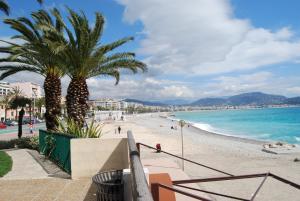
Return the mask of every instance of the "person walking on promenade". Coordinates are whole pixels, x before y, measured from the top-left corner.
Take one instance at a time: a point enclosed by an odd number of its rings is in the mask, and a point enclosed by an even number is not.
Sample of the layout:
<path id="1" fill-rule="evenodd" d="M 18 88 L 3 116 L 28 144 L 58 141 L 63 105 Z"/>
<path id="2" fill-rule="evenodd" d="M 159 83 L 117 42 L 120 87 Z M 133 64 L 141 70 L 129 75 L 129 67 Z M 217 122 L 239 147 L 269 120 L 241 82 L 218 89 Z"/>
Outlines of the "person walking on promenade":
<path id="1" fill-rule="evenodd" d="M 119 135 L 121 131 L 121 127 L 119 125 L 118 130 Z"/>
<path id="2" fill-rule="evenodd" d="M 33 123 L 31 121 L 29 125 L 30 133 L 31 134 L 33 134 Z"/>

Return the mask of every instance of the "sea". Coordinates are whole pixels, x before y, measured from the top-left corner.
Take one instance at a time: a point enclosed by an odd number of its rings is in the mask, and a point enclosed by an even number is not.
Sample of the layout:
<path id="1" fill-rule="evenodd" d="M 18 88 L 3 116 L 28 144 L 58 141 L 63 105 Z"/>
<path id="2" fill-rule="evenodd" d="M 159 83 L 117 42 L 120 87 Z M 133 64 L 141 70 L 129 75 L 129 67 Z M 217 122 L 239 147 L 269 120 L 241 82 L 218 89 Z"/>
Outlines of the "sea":
<path id="1" fill-rule="evenodd" d="M 203 130 L 219 134 L 259 140 L 270 141 L 278 141 L 296 144 L 300 144 L 300 107 L 290 107 L 286 108 L 267 108 L 251 109 L 217 110 L 207 110 L 184 112 L 175 112 L 175 118 L 184 120 Z"/>

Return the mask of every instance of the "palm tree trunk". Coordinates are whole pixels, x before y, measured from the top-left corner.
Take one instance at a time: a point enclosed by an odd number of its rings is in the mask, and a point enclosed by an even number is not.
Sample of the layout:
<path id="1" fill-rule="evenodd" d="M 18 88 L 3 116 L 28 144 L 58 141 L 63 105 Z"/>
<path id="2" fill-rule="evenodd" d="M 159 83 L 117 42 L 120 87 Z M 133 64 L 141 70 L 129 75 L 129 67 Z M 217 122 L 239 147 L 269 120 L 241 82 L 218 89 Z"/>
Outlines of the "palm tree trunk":
<path id="1" fill-rule="evenodd" d="M 54 130 L 56 129 L 58 125 L 57 118 L 60 116 L 61 112 L 61 81 L 59 76 L 52 74 L 48 74 L 46 77 L 44 82 L 45 100 L 46 113 L 45 114 L 46 124 L 47 130 Z"/>
<path id="2" fill-rule="evenodd" d="M 85 78 L 75 77 L 71 80 L 71 81 L 68 87 L 66 101 L 67 99 L 67 109 L 68 117 L 72 118 L 78 125 L 83 126 L 84 120 L 88 107 L 87 103 L 89 95 L 88 87 Z"/>
<path id="3" fill-rule="evenodd" d="M 7 107 L 5 107 L 4 122 L 5 120 L 6 122 L 7 116 Z"/>

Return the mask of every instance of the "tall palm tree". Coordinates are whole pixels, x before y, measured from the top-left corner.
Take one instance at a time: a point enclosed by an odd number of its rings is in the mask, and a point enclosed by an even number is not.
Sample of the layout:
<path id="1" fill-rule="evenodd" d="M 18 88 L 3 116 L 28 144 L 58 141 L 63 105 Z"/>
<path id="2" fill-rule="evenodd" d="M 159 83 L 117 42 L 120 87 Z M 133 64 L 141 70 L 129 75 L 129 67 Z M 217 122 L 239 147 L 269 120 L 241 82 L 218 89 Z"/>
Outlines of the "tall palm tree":
<path id="1" fill-rule="evenodd" d="M 61 65 L 60 61 L 62 58 L 59 53 L 64 48 L 56 44 L 63 44 L 54 39 L 49 41 L 47 34 L 46 27 L 53 28 L 55 29 L 57 35 L 63 34 L 63 27 L 60 21 L 52 19 L 49 13 L 43 10 L 38 10 L 40 11 L 32 13 L 33 20 L 23 17 L 16 19 L 8 19 L 4 20 L 5 23 L 11 26 L 11 28 L 20 33 L 12 38 L 22 39 L 24 43 L 20 45 L 8 42 L 9 46 L 7 47 L 0 47 L 0 52 L 6 53 L 10 54 L 6 58 L 0 59 L 0 71 L 5 71 L 0 75 L 0 80 L 22 71 L 33 72 L 45 76 L 44 86 L 46 112 L 45 116 L 46 120 L 46 126 L 48 130 L 55 130 L 57 125 L 58 125 L 57 118 L 60 114 L 61 110 L 60 106 L 61 96 L 61 82 L 60 78 L 64 75 L 64 71 Z M 59 18 L 61 16 L 58 10 L 54 9 L 51 13 Z M 61 37 L 57 39 L 63 39 Z"/>
<path id="2" fill-rule="evenodd" d="M 69 21 L 72 26 L 72 30 L 65 26 L 65 28 L 67 39 L 62 41 L 67 41 L 64 51 L 62 51 L 67 72 L 71 79 L 70 83 L 67 90 L 67 94 L 66 98 L 67 102 L 67 108 L 68 116 L 74 120 L 80 125 L 83 125 L 84 119 L 88 108 L 87 103 L 89 95 L 89 92 L 86 80 L 90 78 L 103 75 L 106 76 L 113 76 L 116 80 L 116 85 L 119 82 L 121 70 L 126 69 L 134 73 L 137 73 L 139 69 L 143 71 L 147 70 L 146 65 L 139 61 L 135 60 L 135 54 L 130 52 L 116 53 L 110 53 L 118 47 L 128 42 L 133 40 L 133 37 L 129 37 L 121 39 L 109 44 L 103 45 L 99 43 L 102 35 L 104 23 L 104 18 L 101 14 L 97 12 L 94 27 L 90 27 L 90 24 L 83 12 L 79 14 L 69 9 Z"/>
<path id="3" fill-rule="evenodd" d="M 6 15 L 10 15 L 9 14 L 10 9 L 7 3 L 5 2 L 7 1 L 1 0 L 0 1 L 0 10 L 6 14 Z"/>
<path id="4" fill-rule="evenodd" d="M 39 118 L 40 117 L 42 117 L 42 108 L 45 104 L 45 97 L 42 97 L 35 100 L 35 105 L 38 109 Z"/>
<path id="5" fill-rule="evenodd" d="M 10 93 L 11 93 L 11 102 L 12 100 L 17 99 L 21 96 L 22 96 L 23 92 L 22 91 L 19 87 L 13 87 Z M 15 109 L 15 120 L 19 119 L 18 118 L 18 107 L 13 108 Z M 11 103 L 10 101 L 10 106 L 11 104 Z"/>

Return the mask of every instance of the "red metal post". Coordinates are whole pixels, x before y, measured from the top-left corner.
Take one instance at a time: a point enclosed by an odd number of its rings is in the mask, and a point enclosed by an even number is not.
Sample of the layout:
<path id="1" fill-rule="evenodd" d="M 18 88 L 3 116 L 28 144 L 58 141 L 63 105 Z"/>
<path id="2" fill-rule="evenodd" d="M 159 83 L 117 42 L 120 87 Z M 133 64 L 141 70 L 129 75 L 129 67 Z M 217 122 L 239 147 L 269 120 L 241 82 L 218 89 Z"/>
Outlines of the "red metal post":
<path id="1" fill-rule="evenodd" d="M 140 143 L 136 143 L 136 146 L 140 157 Z"/>
<path id="2" fill-rule="evenodd" d="M 151 184 L 151 191 L 153 198 L 154 201 L 159 201 L 159 184 L 158 183 L 155 183 Z"/>

